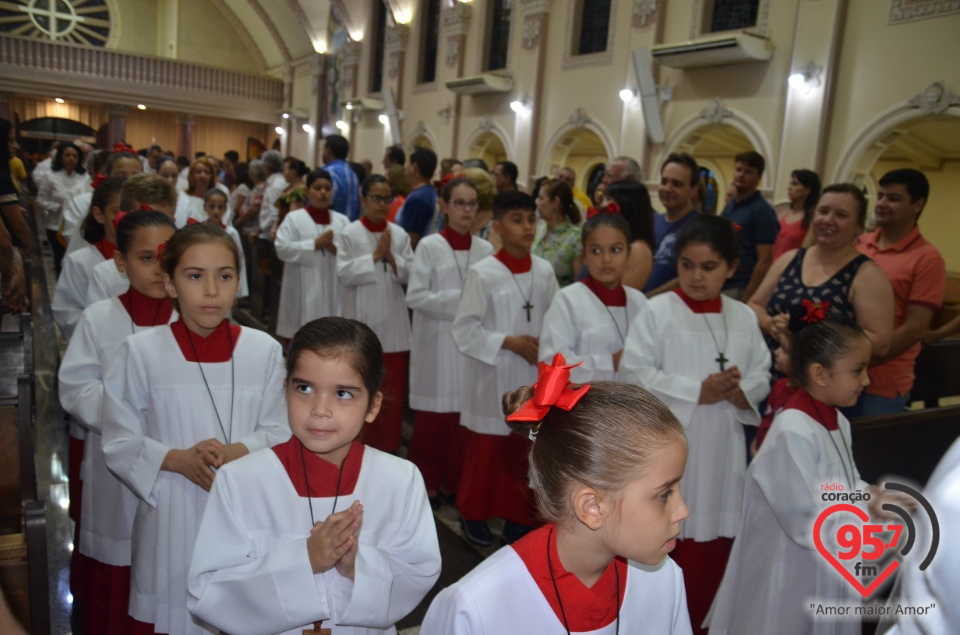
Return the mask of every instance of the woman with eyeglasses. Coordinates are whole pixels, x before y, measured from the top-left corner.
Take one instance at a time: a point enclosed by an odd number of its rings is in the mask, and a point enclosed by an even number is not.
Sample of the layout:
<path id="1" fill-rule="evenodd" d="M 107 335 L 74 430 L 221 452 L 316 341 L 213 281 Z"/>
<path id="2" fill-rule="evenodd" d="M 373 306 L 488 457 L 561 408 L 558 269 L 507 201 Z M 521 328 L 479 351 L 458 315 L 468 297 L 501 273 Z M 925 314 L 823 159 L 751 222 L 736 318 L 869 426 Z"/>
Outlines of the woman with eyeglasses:
<path id="1" fill-rule="evenodd" d="M 464 359 L 452 337 L 453 324 L 467 272 L 471 266 L 493 253 L 493 246 L 487 241 L 472 235 L 470 230 L 479 208 L 477 188 L 466 178 L 460 177 L 449 181 L 441 190 L 440 203 L 445 229 L 421 239 L 415 254 L 406 296 L 407 306 L 413 311 L 410 390 L 410 405 L 414 412 L 414 429 L 407 456 L 420 470 L 427 488 L 431 506 L 435 509 L 445 502 L 450 504 L 459 485 L 466 448 L 466 429 L 459 426 Z"/>
<path id="2" fill-rule="evenodd" d="M 410 238 L 405 229 L 386 220 L 392 197 L 390 185 L 384 176 L 375 173 L 363 181 L 360 188 L 362 215 L 343 230 L 336 245 L 337 278 L 340 286 L 340 315 L 363 322 L 375 332 L 382 344 L 386 374 L 381 390 L 384 396 L 382 406 L 375 420 L 364 427 L 363 443 L 380 450 L 393 453 L 400 449 L 402 417 L 407 385 L 407 370 L 411 340 L 411 334 L 403 286 L 407 284 L 413 256 Z"/>
<path id="3" fill-rule="evenodd" d="M 547 260 L 553 266 L 560 288 L 573 283 L 582 265 L 581 231 L 578 225 L 581 219 L 580 211 L 573 199 L 573 191 L 567 183 L 558 179 L 552 179 L 544 182 L 541 186 L 537 200 L 537 208 L 540 219 L 532 248 L 531 253 Z"/>

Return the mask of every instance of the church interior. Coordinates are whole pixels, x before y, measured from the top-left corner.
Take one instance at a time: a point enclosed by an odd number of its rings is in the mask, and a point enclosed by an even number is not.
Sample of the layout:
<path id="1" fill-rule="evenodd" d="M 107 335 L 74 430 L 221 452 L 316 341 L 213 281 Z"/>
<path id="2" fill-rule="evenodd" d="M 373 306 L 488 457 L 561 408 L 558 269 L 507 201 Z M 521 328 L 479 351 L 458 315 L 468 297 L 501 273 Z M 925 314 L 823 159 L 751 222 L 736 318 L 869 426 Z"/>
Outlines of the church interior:
<path id="1" fill-rule="evenodd" d="M 947 0 L 360 0 L 12 0 L 0 3 L 0 116 L 13 122 L 22 157 L 36 164 L 54 141 L 73 141 L 107 149 L 120 139 L 136 150 L 157 146 L 174 156 L 238 154 L 245 163 L 272 148 L 311 167 L 323 165 L 323 138 L 337 133 L 349 140 L 351 162 L 369 162 L 376 173 L 389 146 L 430 149 L 440 158 L 516 163 L 518 188 L 530 192 L 536 180 L 572 168 L 576 187 L 592 197 L 609 163 L 622 155 L 636 160 L 657 211 L 661 164 L 672 152 L 695 156 L 706 182 L 704 211 L 721 211 L 738 155 L 752 150 L 767 159 L 758 190 L 775 209 L 790 205 L 786 193 L 794 169 L 817 171 L 823 184 L 852 183 L 865 194 L 872 217 L 882 174 L 903 167 L 921 171 L 930 180 L 930 195 L 919 223 L 924 237 L 942 254 L 947 273 L 945 297 L 932 326 L 948 323 L 960 314 L 960 224 L 953 203 L 960 191 L 960 4 Z M 42 220 L 23 193 L 36 242 L 26 257 L 30 312 L 4 315 L 0 343 L 0 486 L 0 586 L 16 618 L 34 635 L 84 633 L 71 618 L 70 553 L 74 549 L 67 461 L 67 417 L 57 400 L 57 369 L 66 344 L 49 311 L 57 277 Z M 853 424 L 854 455 L 867 482 L 892 472 L 922 485 L 960 431 L 960 340 L 946 339 L 925 348 L 918 362 L 910 412 Z M 472 546 L 463 538 L 455 509 L 436 510 L 444 569 L 438 588 L 454 583 L 495 550 Z M 246 326 L 272 328 L 256 298 L 233 317 Z M 416 633 L 428 601 L 398 627 L 400 633 Z M 875 633 L 876 622 L 864 621 L 863 633 Z"/>

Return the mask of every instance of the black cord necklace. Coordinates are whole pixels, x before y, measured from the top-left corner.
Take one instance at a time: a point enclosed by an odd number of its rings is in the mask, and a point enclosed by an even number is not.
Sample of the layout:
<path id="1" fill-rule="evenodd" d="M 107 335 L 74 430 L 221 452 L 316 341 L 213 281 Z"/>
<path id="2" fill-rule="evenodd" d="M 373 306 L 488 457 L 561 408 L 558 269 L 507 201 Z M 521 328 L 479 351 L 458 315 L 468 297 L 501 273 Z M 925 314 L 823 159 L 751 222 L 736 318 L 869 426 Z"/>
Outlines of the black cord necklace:
<path id="1" fill-rule="evenodd" d="M 301 441 L 300 446 L 300 454 L 306 489 L 311 518 L 311 528 L 316 524 L 316 522 L 312 505 L 312 500 L 303 449 L 303 444 Z M 338 500 L 343 472 L 343 467 L 349 455 L 349 448 L 347 453 L 338 469 L 338 474 L 333 505 L 331 511 L 331 516 L 335 511 Z"/>
<path id="2" fill-rule="evenodd" d="M 192 338 L 191 332 L 188 327 L 186 330 L 193 354 L 196 359 L 206 388 L 214 408 L 217 419 L 227 445 L 231 443 L 231 438 L 224 427 L 215 401 L 196 348 Z M 232 434 L 232 423 L 234 407 L 233 401 L 235 393 L 235 371 L 233 350 L 234 344 L 232 332 L 228 323 L 227 330 L 230 342 L 231 382 L 231 407 L 229 425 L 230 430 Z"/>
<path id="3" fill-rule="evenodd" d="M 852 472 L 854 468 L 852 453 L 849 449 L 849 445 L 838 423 L 837 429 L 844 444 L 848 449 L 848 455 L 850 467 L 850 471 L 847 470 L 847 462 L 844 461 L 844 456 L 829 430 L 824 426 L 826 432 L 836 450 L 837 453 L 840 458 L 844 473 L 847 478 L 852 494 L 854 486 L 854 481 Z M 819 406 L 815 398 L 810 396 L 821 422 L 825 422 L 825 418 L 820 410 Z"/>
<path id="4" fill-rule="evenodd" d="M 569 624 L 565 612 L 552 565 L 552 560 L 550 548 L 550 541 L 555 532 L 555 528 L 551 528 L 548 538 L 546 551 L 548 567 L 556 596 L 567 635 L 571 635 Z M 619 635 L 620 599 L 620 577 L 619 570 L 614 559 L 613 563 L 616 579 L 616 590 L 615 603 L 617 607 L 616 626 L 615 634 Z"/>
<path id="5" fill-rule="evenodd" d="M 457 267 L 458 273 L 460 277 L 462 283 L 464 275 L 463 273 L 464 269 L 468 271 L 470 266 L 470 248 L 467 249 L 467 257 L 465 266 L 462 270 L 459 262 L 456 251 L 448 241 L 448 245 L 453 253 L 455 263 Z"/>
<path id="6" fill-rule="evenodd" d="M 726 358 L 725 353 L 729 343 L 729 334 L 727 327 L 726 315 L 721 305 L 721 311 L 720 311 L 723 321 L 723 328 L 726 335 L 725 341 L 723 349 L 721 349 L 717 338 L 707 318 L 706 313 L 701 313 L 713 340 L 718 353 L 718 358 L 714 359 L 719 363 L 721 371 L 726 371 L 725 365 L 730 360 Z"/>
<path id="7" fill-rule="evenodd" d="M 531 310 L 535 307 L 531 303 L 532 296 L 535 288 L 534 283 L 534 270 L 532 264 L 530 269 L 531 277 L 530 294 L 529 298 L 523 291 L 517 278 L 516 274 L 511 271 L 511 274 L 521 295 L 524 300 L 524 304 L 522 308 L 526 311 L 526 316 L 527 322 L 531 322 Z"/>
<path id="8" fill-rule="evenodd" d="M 601 300 L 601 301 L 615 327 L 621 341 L 621 345 L 625 345 L 625 336 L 628 332 L 629 328 L 629 313 L 626 304 L 624 305 L 625 319 L 625 331 L 621 331 L 619 324 L 615 318 L 608 305 Z"/>

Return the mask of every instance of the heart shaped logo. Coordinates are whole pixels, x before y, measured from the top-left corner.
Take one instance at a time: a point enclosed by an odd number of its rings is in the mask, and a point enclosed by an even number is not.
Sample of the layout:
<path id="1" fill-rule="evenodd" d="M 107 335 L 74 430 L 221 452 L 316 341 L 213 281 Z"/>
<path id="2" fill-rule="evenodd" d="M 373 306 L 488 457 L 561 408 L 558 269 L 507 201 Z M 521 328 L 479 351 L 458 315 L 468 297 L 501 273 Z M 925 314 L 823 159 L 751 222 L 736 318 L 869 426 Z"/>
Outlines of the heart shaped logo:
<path id="1" fill-rule="evenodd" d="M 825 509 L 818 517 L 814 525 L 813 536 L 817 551 L 866 599 L 899 567 L 899 562 L 895 560 L 891 561 L 888 565 L 873 581 L 870 585 L 866 587 L 844 567 L 834 555 L 827 550 L 821 539 L 821 528 L 828 517 L 835 513 L 842 512 L 848 512 L 857 516 L 865 523 L 869 521 L 868 514 L 856 506 L 848 504 L 836 504 Z"/>

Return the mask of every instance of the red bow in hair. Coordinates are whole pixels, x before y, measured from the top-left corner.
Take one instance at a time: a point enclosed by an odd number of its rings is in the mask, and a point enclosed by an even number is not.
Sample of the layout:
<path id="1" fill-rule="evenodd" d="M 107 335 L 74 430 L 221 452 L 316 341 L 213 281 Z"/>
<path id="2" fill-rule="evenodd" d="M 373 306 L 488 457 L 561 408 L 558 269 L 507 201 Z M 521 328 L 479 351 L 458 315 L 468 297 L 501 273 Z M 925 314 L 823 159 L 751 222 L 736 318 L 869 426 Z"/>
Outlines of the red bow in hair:
<path id="1" fill-rule="evenodd" d="M 739 224 L 735 222 L 731 221 L 733 227 L 735 231 L 739 232 L 743 230 L 743 227 Z"/>
<path id="2" fill-rule="evenodd" d="M 593 206 L 590 206 L 587 211 L 586 216 L 588 220 L 601 213 L 601 210 Z"/>
<path id="3" fill-rule="evenodd" d="M 162 262 L 162 257 L 165 250 L 168 244 L 168 240 L 160 243 L 157 247 L 157 258 L 158 262 Z"/>
<path id="4" fill-rule="evenodd" d="M 132 147 L 121 141 L 117 141 L 113 146 L 112 151 L 116 153 L 122 152 L 126 152 L 134 154 L 137 154 L 137 151 Z"/>
<path id="5" fill-rule="evenodd" d="M 808 324 L 814 324 L 826 318 L 830 304 L 826 301 L 822 301 L 814 302 L 807 299 L 803 299 L 801 305 L 806 313 L 801 317 L 802 321 Z"/>
<path id="6" fill-rule="evenodd" d="M 129 213 L 125 211 L 118 211 L 114 216 L 113 221 L 112 220 L 115 232 L 119 232 L 119 227 L 120 221 Z"/>
<path id="7" fill-rule="evenodd" d="M 621 208 L 617 202 L 611 200 L 603 209 L 603 211 L 608 214 L 617 214 L 621 213 Z"/>
<path id="8" fill-rule="evenodd" d="M 533 397 L 527 401 L 515 412 L 507 416 L 507 421 L 530 422 L 538 422 L 530 434 L 531 440 L 535 440 L 541 421 L 553 406 L 567 411 L 571 410 L 590 389 L 589 383 L 575 388 L 570 382 L 570 370 L 582 364 L 566 365 L 563 355 L 557 352 L 550 366 L 540 361 L 538 373 L 538 380 L 533 387 Z"/>
<path id="9" fill-rule="evenodd" d="M 189 217 L 186 223 L 188 225 L 192 225 L 199 224 L 202 222 L 196 219 L 197 218 Z"/>
<path id="10" fill-rule="evenodd" d="M 149 205 L 140 205 L 137 211 L 154 211 L 154 209 Z"/>
<path id="11" fill-rule="evenodd" d="M 102 182 L 108 178 L 106 174 L 98 173 L 93 178 L 91 182 L 91 187 L 95 190 Z"/>

